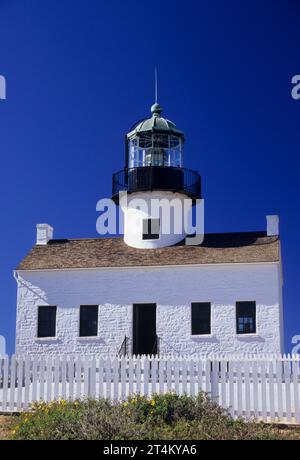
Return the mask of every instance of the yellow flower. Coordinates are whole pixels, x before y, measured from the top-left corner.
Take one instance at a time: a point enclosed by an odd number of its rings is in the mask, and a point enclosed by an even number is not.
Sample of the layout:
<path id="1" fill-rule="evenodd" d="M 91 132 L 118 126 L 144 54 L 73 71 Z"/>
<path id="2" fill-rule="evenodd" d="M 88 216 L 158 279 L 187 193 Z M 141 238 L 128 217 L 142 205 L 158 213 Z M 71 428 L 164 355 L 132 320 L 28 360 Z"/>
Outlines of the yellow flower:
<path id="1" fill-rule="evenodd" d="M 151 406 L 154 406 L 156 404 L 155 400 L 152 399 L 150 402 Z"/>
<path id="2" fill-rule="evenodd" d="M 123 404 L 126 408 L 128 406 L 128 402 L 124 402 Z"/>
<path id="3" fill-rule="evenodd" d="M 74 406 L 78 406 L 79 405 L 78 401 L 75 401 L 74 404 Z"/>

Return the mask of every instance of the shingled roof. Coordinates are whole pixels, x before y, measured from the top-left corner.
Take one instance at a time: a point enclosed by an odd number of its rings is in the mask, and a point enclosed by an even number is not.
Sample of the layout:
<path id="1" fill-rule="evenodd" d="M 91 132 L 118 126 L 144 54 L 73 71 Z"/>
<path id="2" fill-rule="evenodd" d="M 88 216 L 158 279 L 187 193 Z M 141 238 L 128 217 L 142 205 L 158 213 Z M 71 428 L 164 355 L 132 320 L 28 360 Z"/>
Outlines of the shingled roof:
<path id="1" fill-rule="evenodd" d="M 122 237 L 98 238 L 94 239 L 78 239 L 50 240 L 47 245 L 35 245 L 18 266 L 16 270 L 36 270 L 59 269 L 113 267 L 150 266 L 233 263 L 279 262 L 279 238 L 275 236 L 267 236 L 265 232 L 245 232 L 243 233 L 230 233 L 206 234 L 203 243 L 198 246 L 188 246 L 183 244 L 159 249 L 137 249 L 127 246 L 124 242 Z"/>

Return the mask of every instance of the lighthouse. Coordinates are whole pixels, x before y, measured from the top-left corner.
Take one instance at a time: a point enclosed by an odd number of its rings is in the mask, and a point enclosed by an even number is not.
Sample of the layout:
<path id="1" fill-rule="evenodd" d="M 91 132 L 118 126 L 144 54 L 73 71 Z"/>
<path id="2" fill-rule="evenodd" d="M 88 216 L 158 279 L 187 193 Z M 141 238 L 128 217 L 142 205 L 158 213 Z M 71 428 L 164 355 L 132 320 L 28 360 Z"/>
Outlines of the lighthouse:
<path id="1" fill-rule="evenodd" d="M 151 108 L 150 117 L 136 123 L 125 136 L 125 163 L 123 169 L 113 175 L 112 197 L 124 214 L 124 236 L 55 239 L 53 227 L 45 223 L 37 225 L 35 243 L 14 272 L 18 290 L 17 301 L 16 353 L 22 355 L 34 354 L 107 356 L 113 354 L 125 355 L 180 354 L 184 355 L 221 353 L 227 355 L 278 353 L 283 351 L 284 338 L 283 334 L 282 267 L 278 216 L 268 215 L 266 230 L 223 233 L 205 233 L 199 243 L 199 216 L 195 219 L 196 231 L 183 225 L 188 210 L 196 217 L 201 204 L 201 179 L 198 173 L 183 167 L 185 134 L 172 122 L 162 116 L 162 107 L 156 102 Z M 185 238 L 193 234 L 196 238 Z"/>
<path id="2" fill-rule="evenodd" d="M 152 249 L 172 246 L 183 241 L 187 234 L 187 222 L 192 211 L 192 206 L 196 199 L 201 197 L 201 179 L 197 171 L 193 171 L 183 167 L 185 137 L 183 132 L 177 128 L 175 124 L 162 116 L 162 107 L 156 102 L 151 108 L 151 116 L 134 124 L 125 138 L 125 165 L 123 170 L 113 174 L 112 197 L 115 202 L 121 204 L 124 215 L 124 241 L 129 246 L 142 249 Z M 120 192 L 128 192 L 124 204 L 120 203 Z"/>

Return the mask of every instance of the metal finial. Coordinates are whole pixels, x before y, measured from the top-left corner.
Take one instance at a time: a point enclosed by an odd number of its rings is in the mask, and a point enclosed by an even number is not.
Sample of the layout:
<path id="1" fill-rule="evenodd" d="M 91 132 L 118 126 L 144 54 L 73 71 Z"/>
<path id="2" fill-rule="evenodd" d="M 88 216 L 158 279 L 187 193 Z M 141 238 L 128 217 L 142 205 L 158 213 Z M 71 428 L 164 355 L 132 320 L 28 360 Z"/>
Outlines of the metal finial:
<path id="1" fill-rule="evenodd" d="M 162 111 L 162 107 L 158 104 L 157 99 L 158 101 L 158 83 L 157 72 L 157 68 L 155 65 L 155 102 L 152 106 L 151 109 L 152 115 L 156 117 L 160 115 Z"/>

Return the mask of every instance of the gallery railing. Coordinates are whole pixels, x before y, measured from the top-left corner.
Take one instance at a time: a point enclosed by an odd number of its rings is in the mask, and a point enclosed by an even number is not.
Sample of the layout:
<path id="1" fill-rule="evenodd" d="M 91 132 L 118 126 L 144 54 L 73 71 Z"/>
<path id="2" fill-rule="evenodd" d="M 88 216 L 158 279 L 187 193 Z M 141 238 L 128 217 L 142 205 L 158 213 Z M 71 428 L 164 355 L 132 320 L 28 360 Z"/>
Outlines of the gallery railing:
<path id="1" fill-rule="evenodd" d="M 112 192 L 112 196 L 115 201 L 118 201 L 119 192 L 124 191 L 131 193 L 141 191 L 161 190 L 165 191 L 180 192 L 194 199 L 201 197 L 201 178 L 197 171 L 190 170 L 185 168 L 162 166 L 144 166 L 146 167 L 126 168 L 113 174 Z"/>

